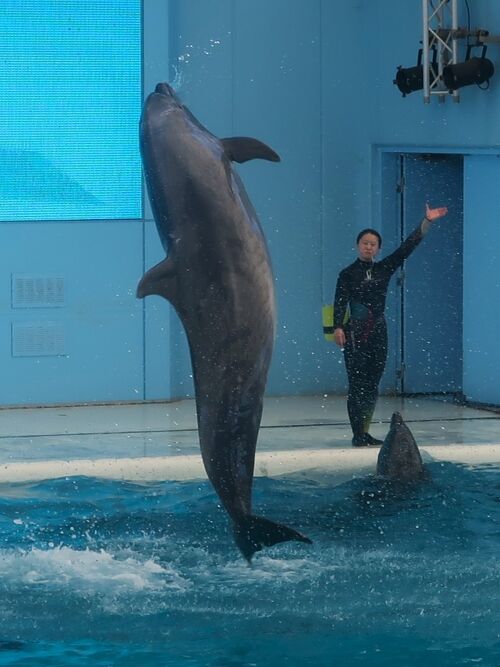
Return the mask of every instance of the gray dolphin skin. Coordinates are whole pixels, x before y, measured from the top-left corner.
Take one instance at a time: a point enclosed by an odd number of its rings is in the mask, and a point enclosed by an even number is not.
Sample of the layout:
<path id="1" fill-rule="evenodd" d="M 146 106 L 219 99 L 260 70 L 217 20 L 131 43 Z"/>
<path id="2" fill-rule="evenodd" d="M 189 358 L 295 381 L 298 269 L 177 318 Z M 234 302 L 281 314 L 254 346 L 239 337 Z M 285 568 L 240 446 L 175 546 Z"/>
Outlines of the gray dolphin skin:
<path id="1" fill-rule="evenodd" d="M 231 163 L 259 158 L 277 162 L 281 159 L 272 149 L 256 139 L 241 137 L 219 139 L 200 124 L 167 83 L 159 83 L 144 104 L 140 125 L 140 146 L 147 189 L 158 232 L 167 257 L 143 276 L 137 288 L 137 296 L 161 295 L 173 305 L 186 331 L 193 370 L 199 435 L 202 457 L 207 474 L 232 522 L 236 544 L 247 561 L 263 547 L 290 540 L 310 543 L 309 539 L 293 529 L 252 514 L 252 489 L 255 452 L 263 405 L 263 396 L 274 343 L 276 317 L 273 274 L 265 239 L 256 213 L 242 183 Z"/>
<path id="2" fill-rule="evenodd" d="M 419 449 L 413 436 L 399 412 L 394 412 L 391 419 L 390 429 L 379 452 L 377 464 L 377 474 L 395 480 L 410 482 L 422 480 L 425 476 L 425 471 Z"/>

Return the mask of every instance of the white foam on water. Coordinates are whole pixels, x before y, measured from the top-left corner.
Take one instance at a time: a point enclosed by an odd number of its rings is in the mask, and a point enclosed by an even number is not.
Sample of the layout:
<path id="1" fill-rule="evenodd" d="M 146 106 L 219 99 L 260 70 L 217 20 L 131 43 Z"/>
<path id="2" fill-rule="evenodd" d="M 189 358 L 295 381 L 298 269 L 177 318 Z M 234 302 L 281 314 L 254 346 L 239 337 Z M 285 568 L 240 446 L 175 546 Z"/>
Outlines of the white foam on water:
<path id="1" fill-rule="evenodd" d="M 23 585 L 43 586 L 52 589 L 66 588 L 78 593 L 84 593 L 87 597 L 92 593 L 116 596 L 123 594 L 171 589 L 179 592 L 190 586 L 189 582 L 181 576 L 171 567 L 160 565 L 152 560 L 140 560 L 136 557 L 123 554 L 117 556 L 104 550 L 96 551 L 88 549 L 78 550 L 63 546 L 45 550 L 35 548 L 28 550 L 12 550 L 0 552 L 0 577 L 8 581 L 10 586 Z"/>
<path id="2" fill-rule="evenodd" d="M 285 557 L 281 558 L 261 555 L 255 558 L 250 568 L 243 560 L 231 562 L 225 565 L 216 573 L 218 577 L 227 581 L 232 581 L 236 584 L 243 587 L 250 587 L 261 585 L 267 581 L 276 589 L 286 587 L 292 583 L 309 582 L 319 577 L 327 571 L 337 569 L 338 565 L 327 565 L 312 558 L 295 558 Z"/>

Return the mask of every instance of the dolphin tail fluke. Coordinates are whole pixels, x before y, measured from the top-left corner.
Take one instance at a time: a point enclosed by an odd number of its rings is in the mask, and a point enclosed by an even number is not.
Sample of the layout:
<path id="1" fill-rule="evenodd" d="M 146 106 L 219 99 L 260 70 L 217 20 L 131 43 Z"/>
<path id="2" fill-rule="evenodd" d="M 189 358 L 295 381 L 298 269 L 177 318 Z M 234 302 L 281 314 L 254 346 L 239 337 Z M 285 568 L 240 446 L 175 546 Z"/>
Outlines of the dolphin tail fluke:
<path id="1" fill-rule="evenodd" d="M 255 552 L 259 551 L 265 546 L 271 546 L 282 542 L 294 540 L 310 544 L 312 544 L 312 541 L 297 531 L 282 524 L 279 524 L 264 518 L 252 515 L 248 515 L 234 522 L 234 536 L 237 545 L 246 560 L 250 563 Z"/>

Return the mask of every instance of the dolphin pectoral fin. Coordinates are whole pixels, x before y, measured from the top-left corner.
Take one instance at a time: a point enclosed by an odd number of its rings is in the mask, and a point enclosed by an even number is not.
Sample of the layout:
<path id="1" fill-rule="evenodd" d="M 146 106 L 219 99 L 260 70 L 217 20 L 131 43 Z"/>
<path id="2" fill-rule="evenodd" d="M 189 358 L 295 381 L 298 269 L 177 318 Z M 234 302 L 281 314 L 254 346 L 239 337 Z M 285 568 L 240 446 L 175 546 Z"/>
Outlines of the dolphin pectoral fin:
<path id="1" fill-rule="evenodd" d="M 221 138 L 225 153 L 231 161 L 242 163 L 254 159 L 264 159 L 269 161 L 280 162 L 280 157 L 277 153 L 264 143 L 254 138 L 246 137 Z"/>
<path id="2" fill-rule="evenodd" d="M 173 303 L 175 303 L 176 293 L 176 275 L 175 264 L 171 258 L 166 258 L 146 272 L 140 281 L 137 288 L 136 294 L 139 299 L 149 295 L 158 295 L 163 297 Z"/>
<path id="3" fill-rule="evenodd" d="M 259 551 L 265 546 L 270 546 L 287 541 L 294 540 L 310 544 L 312 544 L 312 541 L 297 531 L 282 524 L 276 523 L 264 518 L 251 515 L 246 515 L 234 523 L 234 536 L 237 545 L 245 559 L 250 563 L 255 552 Z"/>

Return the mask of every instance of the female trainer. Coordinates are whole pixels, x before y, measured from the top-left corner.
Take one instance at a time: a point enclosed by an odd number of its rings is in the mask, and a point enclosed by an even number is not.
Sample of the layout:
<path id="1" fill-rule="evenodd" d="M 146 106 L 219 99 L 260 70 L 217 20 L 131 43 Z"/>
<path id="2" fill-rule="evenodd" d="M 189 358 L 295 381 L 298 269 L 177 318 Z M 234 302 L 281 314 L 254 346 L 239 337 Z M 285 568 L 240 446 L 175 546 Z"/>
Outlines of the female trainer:
<path id="1" fill-rule="evenodd" d="M 339 273 L 334 300 L 334 341 L 343 349 L 348 379 L 347 409 L 353 433 L 352 446 L 382 445 L 382 441 L 376 439 L 368 433 L 378 394 L 378 386 L 385 367 L 387 352 L 387 330 L 384 314 L 387 290 L 390 278 L 423 239 L 433 221 L 446 215 L 447 207 L 431 208 L 427 205 L 424 219 L 393 253 L 378 262 L 373 261 L 382 245 L 382 238 L 376 230 L 369 228 L 362 230 L 357 237 L 358 259 Z"/>

